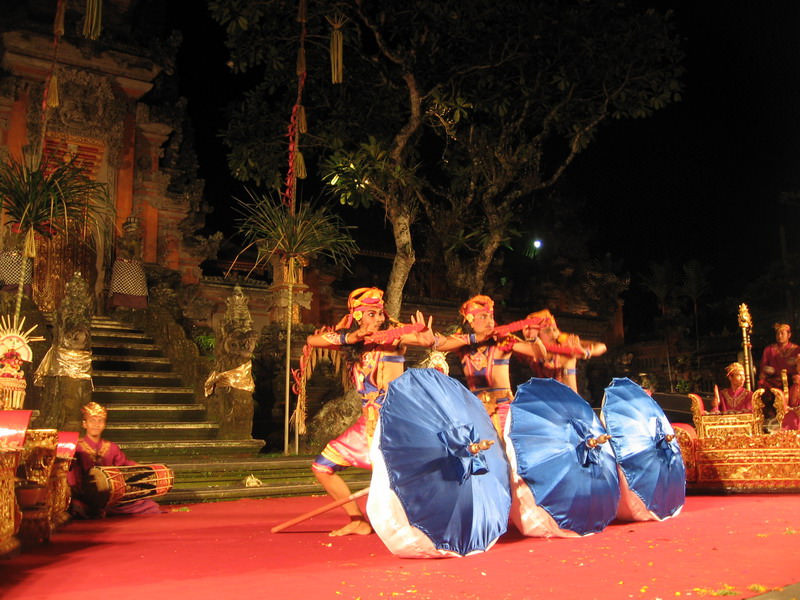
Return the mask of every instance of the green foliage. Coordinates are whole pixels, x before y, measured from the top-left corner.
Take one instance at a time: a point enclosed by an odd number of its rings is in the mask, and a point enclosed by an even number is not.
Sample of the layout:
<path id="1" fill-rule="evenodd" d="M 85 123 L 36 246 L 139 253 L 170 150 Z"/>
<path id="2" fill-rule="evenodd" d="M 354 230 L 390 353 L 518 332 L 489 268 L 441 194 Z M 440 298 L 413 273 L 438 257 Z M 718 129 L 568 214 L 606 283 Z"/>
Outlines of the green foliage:
<path id="1" fill-rule="evenodd" d="M 198 328 L 193 329 L 191 337 L 198 348 L 201 354 L 206 356 L 213 355 L 215 349 L 216 337 L 212 329 L 210 327 Z"/>
<path id="2" fill-rule="evenodd" d="M 0 200 L 9 222 L 17 232 L 24 233 L 31 229 L 45 238 L 66 231 L 70 222 L 85 223 L 94 231 L 101 233 L 109 231 L 113 214 L 113 207 L 105 184 L 93 181 L 87 177 L 84 170 L 74 160 L 50 166 L 31 159 L 20 161 L 8 157 L 0 165 Z"/>
<path id="3" fill-rule="evenodd" d="M 347 265 L 357 247 L 349 232 L 349 227 L 345 226 L 339 217 L 331 213 L 326 207 L 303 203 L 299 204 L 293 213 L 277 197 L 268 195 L 257 195 L 248 190 L 250 201 L 237 200 L 238 204 L 237 212 L 242 216 L 238 222 L 240 231 L 250 246 L 255 245 L 258 251 L 258 263 L 269 260 L 271 256 L 276 255 L 283 259 L 294 258 L 303 262 L 317 256 L 323 256 L 337 263 Z"/>
<path id="4" fill-rule="evenodd" d="M 341 204 L 356 207 L 368 207 L 376 197 L 380 197 L 391 185 L 407 185 L 413 179 L 413 171 L 391 163 L 388 151 L 375 137 L 370 136 L 368 142 L 360 144 L 357 150 L 351 152 L 338 148 L 324 160 L 322 167 L 323 180 L 330 186 L 328 191 L 338 198 Z"/>
<path id="5" fill-rule="evenodd" d="M 643 118 L 680 99 L 683 54 L 668 13 L 639 9 L 617 0 L 511 0 L 501 3 L 491 0 L 411 0 L 390 5 L 352 0 L 322 0 L 308 4 L 305 61 L 308 72 L 302 99 L 310 128 L 300 141 L 311 187 L 323 179 L 340 203 L 360 207 L 374 201 L 408 215 L 418 206 L 433 234 L 428 239 L 456 282 L 455 271 L 474 273 L 470 287 L 482 287 L 482 278 L 495 252 L 509 243 L 537 192 L 555 186 L 578 154 L 589 147 L 600 127 L 617 120 Z M 297 96 L 296 60 L 300 31 L 295 0 L 254 3 L 244 0 L 210 0 L 211 15 L 227 30 L 232 69 L 250 74 L 258 83 L 230 113 L 231 121 L 223 137 L 230 148 L 229 163 L 236 177 L 277 188 L 286 168 L 288 119 Z M 344 82 L 336 86 L 330 82 L 327 17 L 344 16 Z"/>

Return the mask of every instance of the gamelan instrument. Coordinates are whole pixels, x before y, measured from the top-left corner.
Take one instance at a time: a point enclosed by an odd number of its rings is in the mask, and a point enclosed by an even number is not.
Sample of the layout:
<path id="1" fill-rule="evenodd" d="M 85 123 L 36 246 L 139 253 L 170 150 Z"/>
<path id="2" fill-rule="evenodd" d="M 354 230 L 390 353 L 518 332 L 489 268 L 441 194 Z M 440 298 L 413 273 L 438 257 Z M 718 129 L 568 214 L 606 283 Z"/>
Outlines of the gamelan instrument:
<path id="1" fill-rule="evenodd" d="M 104 508 L 128 503 L 147 498 L 153 498 L 164 495 L 172 488 L 174 481 L 174 472 L 164 464 L 152 464 L 150 465 L 116 466 L 98 466 L 90 469 L 86 493 L 87 501 L 95 507 Z"/>
<path id="2" fill-rule="evenodd" d="M 742 331 L 743 358 L 745 374 L 745 387 L 748 391 L 752 391 L 755 387 L 754 366 L 750 336 L 752 329 L 752 319 L 747 305 L 743 303 L 739 306 L 738 323 Z"/>

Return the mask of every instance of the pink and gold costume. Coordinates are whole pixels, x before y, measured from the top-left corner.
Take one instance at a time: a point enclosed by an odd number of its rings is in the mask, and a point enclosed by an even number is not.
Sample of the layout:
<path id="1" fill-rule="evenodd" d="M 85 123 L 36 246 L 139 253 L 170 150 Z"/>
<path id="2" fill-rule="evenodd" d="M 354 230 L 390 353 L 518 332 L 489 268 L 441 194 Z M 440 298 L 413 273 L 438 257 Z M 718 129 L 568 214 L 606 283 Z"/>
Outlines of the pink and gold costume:
<path id="1" fill-rule="evenodd" d="M 507 372 L 514 343 L 521 340 L 510 334 L 499 341 L 491 338 L 477 344 L 474 334 L 457 334 L 452 336 L 465 344 L 458 352 L 468 388 L 481 400 L 497 431 L 502 433 L 508 413 L 513 394 L 510 387 L 499 387 L 493 369 L 498 366 L 504 367 L 505 381 L 508 377 Z M 465 322 L 472 324 L 475 314 L 481 312 L 493 312 L 494 302 L 489 296 L 477 295 L 465 302 L 459 311 Z"/>
<path id="2" fill-rule="evenodd" d="M 338 437 L 329 442 L 312 464 L 312 470 L 324 473 L 331 473 L 342 470 L 350 466 L 371 469 L 369 457 L 369 449 L 381 406 L 386 392 L 382 384 L 382 367 L 387 363 L 402 363 L 406 360 L 401 349 L 392 344 L 379 344 L 365 343 L 359 358 L 351 367 L 351 377 L 362 400 L 362 413 L 358 420 Z M 324 334 L 325 340 L 331 344 L 333 348 L 341 350 L 346 344 L 346 332 L 352 326 L 354 321 L 360 321 L 366 309 L 384 311 L 383 292 L 376 288 L 359 288 L 350 294 L 348 301 L 349 314 L 337 324 L 336 331 Z"/>
<path id="3" fill-rule="evenodd" d="M 752 412 L 752 392 L 741 387 L 736 390 L 729 388 L 720 390 L 720 405 L 719 407 L 721 412 Z"/>

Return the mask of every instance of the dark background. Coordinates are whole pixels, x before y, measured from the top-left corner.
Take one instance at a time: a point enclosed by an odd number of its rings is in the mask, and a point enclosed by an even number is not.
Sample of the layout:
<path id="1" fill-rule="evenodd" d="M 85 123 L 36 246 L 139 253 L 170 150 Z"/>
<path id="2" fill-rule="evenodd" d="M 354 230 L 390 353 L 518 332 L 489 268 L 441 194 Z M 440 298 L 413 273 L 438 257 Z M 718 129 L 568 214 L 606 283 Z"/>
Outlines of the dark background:
<path id="1" fill-rule="evenodd" d="M 656 301 L 642 288 L 639 276 L 651 261 L 670 260 L 677 266 L 694 257 L 709 267 L 713 295 L 717 298 L 733 297 L 781 255 L 780 224 L 785 226 L 786 248 L 796 248 L 798 208 L 778 202 L 780 193 L 800 190 L 800 116 L 800 37 L 800 3 L 786 1 L 750 2 L 736 0 L 727 2 L 684 2 L 660 3 L 674 7 L 676 26 L 685 39 L 686 71 L 683 100 L 642 120 L 615 122 L 606 127 L 567 173 L 564 190 L 582 201 L 581 217 L 599 232 L 589 243 L 593 254 L 617 258 L 632 275 L 632 289 L 625 295 L 627 325 L 641 329 L 651 325 Z M 169 17 L 173 27 L 180 29 L 185 39 L 177 60 L 181 94 L 188 98 L 201 174 L 206 181 L 206 196 L 216 209 L 208 221 L 208 230 L 232 231 L 231 195 L 241 195 L 242 185 L 230 178 L 225 161 L 225 149 L 217 133 L 224 125 L 224 106 L 237 97 L 243 81 L 229 73 L 223 33 L 198 4 L 191 11 L 170 2 Z M 734 304 L 730 328 L 736 327 Z M 546 246 L 540 260 L 548 259 Z"/>

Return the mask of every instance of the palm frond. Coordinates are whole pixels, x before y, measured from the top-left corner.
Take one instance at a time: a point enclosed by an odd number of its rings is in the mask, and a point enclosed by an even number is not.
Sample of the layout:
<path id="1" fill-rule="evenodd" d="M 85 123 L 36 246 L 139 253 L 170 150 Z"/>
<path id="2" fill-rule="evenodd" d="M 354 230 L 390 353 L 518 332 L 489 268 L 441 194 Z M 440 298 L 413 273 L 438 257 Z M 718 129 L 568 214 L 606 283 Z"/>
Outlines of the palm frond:
<path id="1" fill-rule="evenodd" d="M 267 260 L 274 254 L 284 257 L 301 258 L 307 260 L 316 256 L 324 256 L 338 264 L 348 265 L 358 247 L 349 232 L 352 227 L 346 226 L 342 220 L 325 207 L 307 203 L 299 203 L 293 215 L 278 198 L 265 195 L 259 196 L 247 189 L 250 200 L 246 201 L 237 198 L 238 206 L 236 210 L 242 217 L 238 220 L 239 230 L 249 245 L 255 245 L 258 249 L 258 263 Z"/>
<path id="2" fill-rule="evenodd" d="M 32 229 L 38 234 L 48 237 L 67 230 L 71 221 L 87 225 L 94 234 L 110 231 L 114 213 L 113 206 L 105 184 L 91 180 L 74 160 L 48 168 L 46 164 L 31 160 L 18 161 L 10 157 L 0 163 L 0 204 L 7 215 L 8 221 L 18 231 L 23 232 Z"/>

